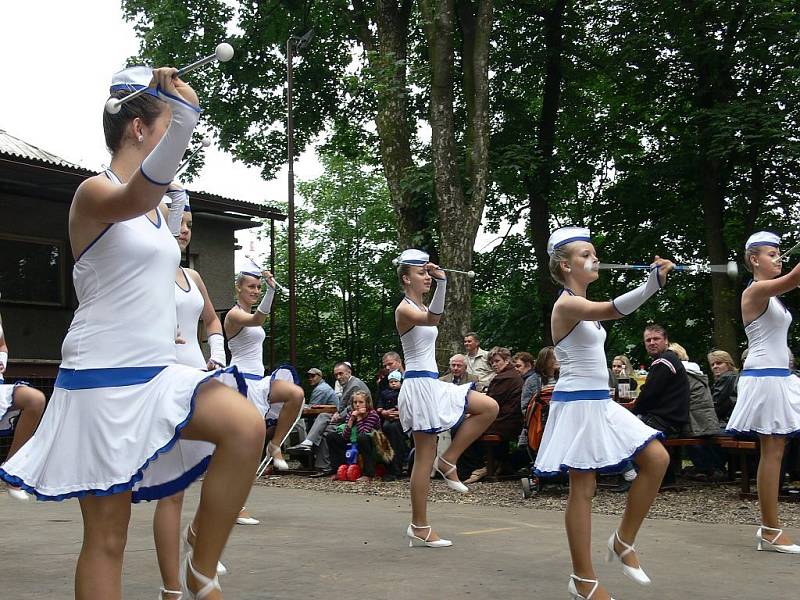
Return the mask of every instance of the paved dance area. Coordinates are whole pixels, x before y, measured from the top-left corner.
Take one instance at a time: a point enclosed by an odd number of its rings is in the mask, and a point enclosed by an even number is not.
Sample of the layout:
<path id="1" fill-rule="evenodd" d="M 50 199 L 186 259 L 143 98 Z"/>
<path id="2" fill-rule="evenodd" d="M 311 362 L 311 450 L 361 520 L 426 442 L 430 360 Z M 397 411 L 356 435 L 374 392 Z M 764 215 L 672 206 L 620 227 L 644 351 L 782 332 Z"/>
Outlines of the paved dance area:
<path id="1" fill-rule="evenodd" d="M 407 500 L 255 486 L 248 501 L 248 509 L 263 522 L 258 526 L 236 526 L 223 558 L 231 573 L 220 579 L 227 598 L 296 600 L 354 598 L 405 600 L 483 598 L 510 599 L 565 599 L 570 565 L 561 512 L 432 502 L 429 508 L 433 524 L 456 544 L 450 549 L 409 548 L 403 535 L 409 515 Z M 800 559 L 795 556 L 755 551 L 754 526 L 702 524 L 665 520 L 646 520 L 640 536 L 640 558 L 654 584 L 647 589 L 624 578 L 618 565 L 605 565 L 599 552 L 619 519 L 594 514 L 593 545 L 598 576 L 618 600 L 683 598 L 771 600 L 794 594 Z M 0 521 L 4 547 L 2 597 L 15 600 L 72 598 L 74 568 L 81 543 L 82 527 L 78 502 L 20 504 L 2 493 L 0 497 Z M 155 599 L 160 584 L 152 535 L 152 504 L 134 505 L 124 568 L 124 595 L 131 599 Z M 196 506 L 199 487 L 187 491 L 184 513 L 185 523 Z"/>

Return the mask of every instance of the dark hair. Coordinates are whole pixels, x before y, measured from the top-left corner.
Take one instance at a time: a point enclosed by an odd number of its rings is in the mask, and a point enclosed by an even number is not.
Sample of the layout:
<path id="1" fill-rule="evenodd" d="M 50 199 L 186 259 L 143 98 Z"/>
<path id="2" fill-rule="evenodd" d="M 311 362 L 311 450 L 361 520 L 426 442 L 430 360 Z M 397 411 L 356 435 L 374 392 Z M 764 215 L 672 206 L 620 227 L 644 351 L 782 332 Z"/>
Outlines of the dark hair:
<path id="1" fill-rule="evenodd" d="M 473 332 L 468 332 L 464 334 L 463 338 L 472 337 L 479 345 L 480 343 L 480 339 L 477 333 Z"/>
<path id="2" fill-rule="evenodd" d="M 651 323 L 646 326 L 644 330 L 646 332 L 650 331 L 661 334 L 668 341 L 669 337 L 667 329 L 663 326 L 655 323 Z"/>
<path id="3" fill-rule="evenodd" d="M 349 371 L 352 373 L 352 366 L 349 362 L 345 361 L 339 361 L 341 362 L 337 362 L 334 366 L 334 370 L 339 367 L 344 367 Z"/>
<path id="4" fill-rule="evenodd" d="M 112 155 L 120 149 L 127 125 L 135 118 L 140 118 L 144 124 L 148 126 L 152 125 L 162 112 L 166 106 L 164 102 L 149 94 L 143 94 L 121 105 L 118 113 L 112 114 L 104 110 L 103 115 L 103 126 L 106 145 Z M 119 90 L 111 94 L 112 98 L 120 99 L 133 93 L 127 90 Z"/>
<path id="5" fill-rule="evenodd" d="M 512 361 L 518 360 L 531 366 L 533 365 L 534 359 L 532 355 L 528 352 L 520 351 L 512 356 Z"/>
<path id="6" fill-rule="evenodd" d="M 555 356 L 554 347 L 552 346 L 544 346 L 539 352 L 534 364 L 534 371 L 541 376 L 541 375 L 545 375 L 545 370 L 551 358 Z"/>

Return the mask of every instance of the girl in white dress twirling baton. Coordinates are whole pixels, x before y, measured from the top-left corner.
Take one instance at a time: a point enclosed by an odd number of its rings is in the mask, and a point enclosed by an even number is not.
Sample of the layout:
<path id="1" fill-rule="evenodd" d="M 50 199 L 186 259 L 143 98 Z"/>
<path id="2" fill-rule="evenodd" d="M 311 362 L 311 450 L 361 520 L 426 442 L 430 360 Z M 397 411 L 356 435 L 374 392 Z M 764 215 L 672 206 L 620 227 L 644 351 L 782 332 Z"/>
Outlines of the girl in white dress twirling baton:
<path id="1" fill-rule="evenodd" d="M 176 271 L 174 285 L 177 322 L 177 359 L 178 363 L 204 370 L 212 370 L 225 367 L 226 359 L 221 325 L 202 279 L 197 271 L 179 266 Z M 157 557 L 162 579 L 161 600 L 172 600 L 181 598 L 179 574 L 180 552 L 180 531 L 184 492 L 180 491 L 173 495 L 159 499 L 154 513 L 153 528 Z M 186 252 L 192 237 L 192 215 L 187 192 L 173 183 L 166 193 L 171 200 L 183 205 L 177 242 L 182 253 Z M 213 445 L 201 441 L 180 440 L 181 453 L 175 458 L 188 465 L 196 465 L 205 460 L 213 453 Z M 210 350 L 210 357 L 206 362 L 199 344 L 198 333 L 198 323 L 202 317 Z M 190 522 L 183 536 L 185 545 L 191 549 L 195 540 L 195 527 Z M 178 219 L 175 210 L 171 215 L 163 203 L 161 208 L 166 218 Z M 222 564 L 218 563 L 217 574 L 228 572 Z"/>
<path id="2" fill-rule="evenodd" d="M 641 422 L 630 412 L 612 400 L 609 392 L 607 363 L 604 349 L 605 331 L 598 321 L 618 319 L 633 312 L 661 288 L 673 263 L 656 257 L 646 283 L 609 302 L 592 302 L 585 297 L 588 285 L 597 279 L 597 259 L 587 228 L 565 227 L 552 232 L 548 245 L 551 275 L 564 288 L 553 308 L 551 324 L 556 357 L 560 365 L 560 376 L 552 395 L 547 423 L 535 464 L 535 473 L 542 478 L 568 471 L 570 484 L 565 520 L 573 568 L 568 585 L 569 594 L 575 600 L 607 600 L 611 597 L 598 583 L 591 561 L 591 511 L 597 472 L 621 472 L 632 458 L 641 469 L 630 489 L 622 521 L 608 541 L 608 560 L 620 559 L 625 575 L 645 586 L 651 582 L 640 566 L 632 544 L 655 498 L 669 462 L 668 453 L 657 439 L 663 435 Z"/>
<path id="3" fill-rule="evenodd" d="M 438 380 L 438 368 L 435 355 L 435 344 L 438 333 L 437 325 L 444 311 L 446 280 L 444 272 L 430 262 L 428 254 L 410 248 L 400 255 L 397 271 L 405 296 L 395 310 L 396 325 L 401 340 L 406 366 L 403 385 L 398 398 L 399 415 L 404 431 L 413 435 L 415 454 L 411 478 L 412 519 L 406 531 L 410 546 L 417 542 L 429 547 L 445 547 L 453 544 L 450 540 L 441 539 L 428 522 L 427 503 L 432 467 L 437 470 L 451 489 L 465 494 L 469 489 L 458 479 L 455 465 L 463 451 L 482 434 L 496 418 L 499 406 L 491 397 L 473 390 L 474 384 L 457 385 Z M 440 456 L 436 455 L 437 433 L 449 430 L 460 424 L 447 450 Z M 423 296 L 430 291 L 432 280 L 436 280 L 436 289 L 427 308 L 423 302 Z"/>
<path id="4" fill-rule="evenodd" d="M 176 316 L 174 281 L 181 253 L 157 208 L 183 156 L 201 111 L 194 91 L 177 77 L 177 69 L 134 67 L 115 75 L 113 97 L 121 97 L 152 82 L 150 91 L 125 104 L 117 114 L 104 113 L 106 143 L 113 156 L 109 170 L 80 184 L 70 209 L 69 232 L 75 263 L 73 277 L 79 304 L 62 347 L 62 362 L 49 406 L 35 435 L 0 469 L 0 477 L 46 501 L 78 497 L 84 521 L 84 537 L 75 576 L 76 599 L 120 600 L 123 557 L 132 501 L 160 498 L 182 490 L 207 470 L 196 518 L 196 544 L 181 566 L 183 600 L 223 598 L 216 575 L 217 564 L 237 515 L 249 492 L 265 434 L 264 423 L 257 411 L 233 386 L 244 392 L 243 380 L 235 368 L 208 373 L 177 363 L 175 344 Z M 170 459 L 182 439 L 206 441 L 216 445 L 210 461 L 190 468 Z"/>
<path id="5" fill-rule="evenodd" d="M 753 275 L 753 281 L 742 294 L 741 303 L 742 315 L 748 340 L 748 352 L 738 383 L 738 398 L 727 426 L 728 433 L 749 433 L 758 435 L 760 442 L 760 454 L 757 478 L 758 495 L 762 521 L 756 533 L 757 550 L 770 549 L 783 553 L 800 554 L 800 545 L 794 544 L 781 528 L 778 513 L 779 484 L 786 437 L 800 435 L 800 380 L 791 373 L 788 362 L 789 353 L 787 338 L 792 316 L 777 297 L 800 286 L 800 264 L 781 277 L 782 263 L 779 251 L 779 237 L 774 233 L 762 231 L 751 235 L 745 246 L 745 266 Z"/>

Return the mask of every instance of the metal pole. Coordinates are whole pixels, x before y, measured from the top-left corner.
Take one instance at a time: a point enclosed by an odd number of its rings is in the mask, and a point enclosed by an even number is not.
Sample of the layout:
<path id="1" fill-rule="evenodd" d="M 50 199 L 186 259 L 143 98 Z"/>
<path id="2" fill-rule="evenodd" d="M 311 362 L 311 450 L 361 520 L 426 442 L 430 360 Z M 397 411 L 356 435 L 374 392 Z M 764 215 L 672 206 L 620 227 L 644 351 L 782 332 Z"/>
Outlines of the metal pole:
<path id="1" fill-rule="evenodd" d="M 289 310 L 289 357 L 291 365 L 296 365 L 296 284 L 295 261 L 295 216 L 294 193 L 294 171 L 293 166 L 294 160 L 292 98 L 293 90 L 293 52 L 295 44 L 295 37 L 291 36 L 287 41 L 287 143 L 288 165 L 288 246 Z"/>
<path id="2" fill-rule="evenodd" d="M 270 367 L 270 372 L 272 372 L 275 367 L 275 307 L 273 302 L 270 312 L 270 340 L 269 345 Z M 270 270 L 274 275 L 275 269 L 275 220 L 270 218 Z"/>

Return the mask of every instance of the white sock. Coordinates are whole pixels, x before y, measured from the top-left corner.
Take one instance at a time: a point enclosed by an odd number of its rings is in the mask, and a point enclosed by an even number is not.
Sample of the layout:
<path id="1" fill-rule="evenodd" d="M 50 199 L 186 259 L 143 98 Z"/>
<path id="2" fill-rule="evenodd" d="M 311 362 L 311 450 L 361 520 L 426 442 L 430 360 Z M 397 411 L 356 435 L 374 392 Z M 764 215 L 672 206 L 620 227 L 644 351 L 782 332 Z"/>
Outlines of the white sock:
<path id="1" fill-rule="evenodd" d="M 313 446 L 313 442 L 307 439 L 304 439 L 300 444 L 300 445 L 305 446 Z"/>
<path id="2" fill-rule="evenodd" d="M 636 479 L 637 475 L 638 475 L 637 471 L 633 468 L 632 468 L 622 474 L 625 481 L 630 482 L 631 482 Z"/>

